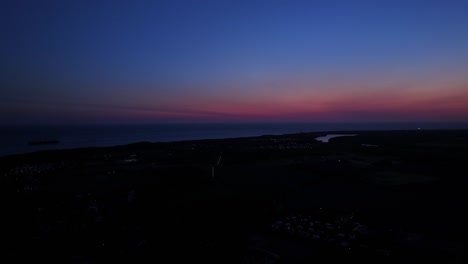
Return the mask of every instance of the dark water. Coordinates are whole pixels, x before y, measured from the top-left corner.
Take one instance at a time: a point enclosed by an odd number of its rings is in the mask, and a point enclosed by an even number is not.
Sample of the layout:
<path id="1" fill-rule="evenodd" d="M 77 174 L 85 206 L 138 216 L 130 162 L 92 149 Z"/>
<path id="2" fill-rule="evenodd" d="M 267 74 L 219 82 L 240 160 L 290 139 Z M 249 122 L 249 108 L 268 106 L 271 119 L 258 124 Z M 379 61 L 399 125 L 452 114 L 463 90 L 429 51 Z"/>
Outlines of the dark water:
<path id="1" fill-rule="evenodd" d="M 468 123 L 346 123 L 263 123 L 255 124 L 251 123 L 245 124 L 235 123 L 237 124 L 167 124 L 145 125 L 93 125 L 71 126 L 0 126 L 0 156 L 37 151 L 37 150 L 88 147 L 98 147 L 119 145 L 145 141 L 150 142 L 162 142 L 199 139 L 208 139 L 238 137 L 255 136 L 268 134 L 275 135 L 290 133 L 325 131 L 375 130 L 414 130 L 419 128 L 424 129 L 468 129 Z M 61 143 L 50 145 L 38 145 L 28 146 L 28 140 L 43 140 L 46 139 L 57 139 Z"/>

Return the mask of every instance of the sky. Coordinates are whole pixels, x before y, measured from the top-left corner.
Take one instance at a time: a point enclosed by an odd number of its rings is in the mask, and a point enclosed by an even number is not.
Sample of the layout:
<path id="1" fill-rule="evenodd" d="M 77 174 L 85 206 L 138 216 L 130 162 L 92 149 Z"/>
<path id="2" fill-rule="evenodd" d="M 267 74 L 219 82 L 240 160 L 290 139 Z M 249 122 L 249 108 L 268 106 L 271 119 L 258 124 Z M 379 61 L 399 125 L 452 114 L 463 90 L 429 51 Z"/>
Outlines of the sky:
<path id="1" fill-rule="evenodd" d="M 418 121 L 468 122 L 468 7 L 468 1 L 443 0 L 322 1 L 258 1 L 198 0 L 138 1 L 58 0 L 42 1 L 2 0 L 0 6 L 0 124 L 139 123 L 184 122 L 413 122 Z"/>

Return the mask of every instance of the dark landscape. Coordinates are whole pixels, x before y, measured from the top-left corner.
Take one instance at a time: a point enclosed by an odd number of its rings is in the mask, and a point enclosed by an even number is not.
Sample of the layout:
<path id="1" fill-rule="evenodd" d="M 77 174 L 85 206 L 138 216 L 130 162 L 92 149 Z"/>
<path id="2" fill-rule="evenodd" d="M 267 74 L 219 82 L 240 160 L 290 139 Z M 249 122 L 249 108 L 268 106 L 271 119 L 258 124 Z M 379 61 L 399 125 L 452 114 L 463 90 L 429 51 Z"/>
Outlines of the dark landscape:
<path id="1" fill-rule="evenodd" d="M 86 264 L 109 263 L 200 263 L 205 264 L 394 263 L 468 263 L 468 176 L 468 1 L 448 0 L 313 0 L 1 0 L 0 13 L 0 263 L 67 263 Z"/>
<path id="2" fill-rule="evenodd" d="M 167 263 L 316 263 L 346 262 L 371 263 L 467 263 L 468 236 L 466 208 L 467 192 L 468 130 L 408 130 L 404 131 L 336 131 L 239 138 L 157 143 L 137 143 L 123 146 L 45 151 L 0 157 L 2 209 L 1 242 L 2 262 L 73 263 L 102 263 L 115 262 L 138 263 L 158 262 Z M 329 134 L 356 134 L 352 136 L 332 138 L 329 143 L 318 142 L 315 138 Z"/>

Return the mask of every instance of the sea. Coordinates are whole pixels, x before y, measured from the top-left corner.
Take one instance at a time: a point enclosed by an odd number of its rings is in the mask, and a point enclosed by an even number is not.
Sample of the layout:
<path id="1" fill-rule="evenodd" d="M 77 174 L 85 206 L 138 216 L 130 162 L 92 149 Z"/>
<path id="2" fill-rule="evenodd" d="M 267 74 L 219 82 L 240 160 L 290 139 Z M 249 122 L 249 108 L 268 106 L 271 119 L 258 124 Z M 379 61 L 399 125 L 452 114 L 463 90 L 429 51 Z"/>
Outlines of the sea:
<path id="1" fill-rule="evenodd" d="M 326 131 L 348 131 L 371 130 L 407 130 L 430 129 L 468 129 L 468 122 L 466 123 L 237 123 L 157 124 L 130 125 L 47 125 L 21 126 L 17 125 L 11 126 L 0 126 L 0 156 L 33 152 L 41 150 L 56 149 L 64 149 L 88 147 L 101 147 L 123 145 L 140 142 L 165 142 L 204 139 L 214 139 L 287 134 Z M 59 144 L 35 145 L 29 145 L 28 141 L 40 141 L 43 140 L 58 140 Z"/>

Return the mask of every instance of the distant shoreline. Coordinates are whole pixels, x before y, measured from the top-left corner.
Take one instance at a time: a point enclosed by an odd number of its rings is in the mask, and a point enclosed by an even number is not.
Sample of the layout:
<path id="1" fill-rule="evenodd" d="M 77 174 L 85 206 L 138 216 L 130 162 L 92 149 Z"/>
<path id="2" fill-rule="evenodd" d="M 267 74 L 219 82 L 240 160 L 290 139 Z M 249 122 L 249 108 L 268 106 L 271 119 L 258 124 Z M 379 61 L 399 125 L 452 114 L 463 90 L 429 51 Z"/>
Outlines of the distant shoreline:
<path id="1" fill-rule="evenodd" d="M 298 133 L 272 134 L 266 134 L 258 136 L 243 136 L 237 137 L 215 138 L 193 139 L 186 139 L 170 141 L 136 141 L 132 143 L 124 144 L 119 144 L 108 146 L 100 146 L 78 147 L 34 150 L 32 151 L 12 154 L 0 155 L 0 159 L 18 156 L 36 155 L 40 153 L 55 153 L 58 151 L 79 151 L 93 149 L 102 149 L 125 148 L 132 148 L 137 145 L 142 146 L 149 146 L 159 144 L 181 144 L 185 143 L 189 144 L 202 143 L 210 141 L 242 140 L 253 140 L 268 137 L 276 138 L 306 136 L 310 136 L 310 140 L 315 141 L 317 137 L 339 134 L 340 135 L 352 135 L 354 136 L 361 135 L 389 133 L 391 134 L 398 133 L 446 133 L 461 132 L 468 133 L 468 129 L 427 129 L 417 130 L 419 129 L 407 130 L 403 129 L 399 130 L 349 130 L 327 131 L 300 132 Z M 361 143 L 365 145 L 368 143 Z"/>

